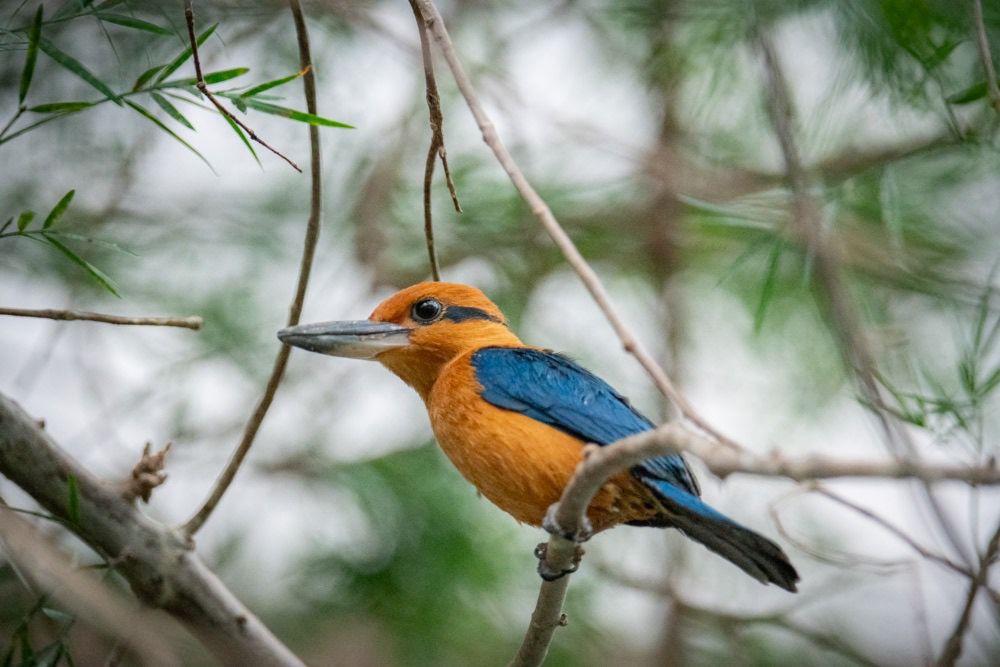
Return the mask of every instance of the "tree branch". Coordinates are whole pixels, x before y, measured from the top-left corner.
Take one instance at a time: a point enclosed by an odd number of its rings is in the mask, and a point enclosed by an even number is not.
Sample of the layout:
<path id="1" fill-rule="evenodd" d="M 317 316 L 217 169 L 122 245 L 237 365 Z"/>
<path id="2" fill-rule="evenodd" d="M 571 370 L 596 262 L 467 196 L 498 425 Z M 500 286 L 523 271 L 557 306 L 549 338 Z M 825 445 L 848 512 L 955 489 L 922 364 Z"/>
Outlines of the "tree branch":
<path id="1" fill-rule="evenodd" d="M 300 661 L 239 601 L 205 565 L 181 536 L 143 515 L 111 486 L 103 484 L 61 450 L 39 425 L 13 401 L 0 393 L 0 472 L 24 490 L 49 512 L 71 526 L 74 533 L 104 557 L 114 562 L 137 596 L 149 605 L 163 609 L 186 625 L 223 664 L 302 665 Z"/>
<path id="2" fill-rule="evenodd" d="M 981 0 L 971 0 L 973 22 L 976 33 L 976 41 L 979 58 L 984 72 L 988 94 L 994 108 L 1000 115 L 1000 88 L 997 81 L 997 76 L 994 66 L 984 20 Z"/>
<path id="3" fill-rule="evenodd" d="M 284 373 L 291 349 L 288 345 L 282 344 L 275 359 L 270 376 L 262 396 L 245 428 L 241 441 L 216 483 L 211 494 L 200 509 L 184 526 L 183 530 L 189 537 L 198 531 L 214 510 L 231 483 L 242 464 L 270 407 Z M 308 220 L 296 289 L 286 326 L 296 326 L 300 318 L 320 230 L 322 211 L 322 172 L 319 127 L 309 124 L 311 176 L 310 216 Z M 295 25 L 300 57 L 301 70 L 305 72 L 302 78 L 308 113 L 317 115 L 315 76 L 312 62 L 307 28 L 299 0 L 288 0 Z"/>
<path id="4" fill-rule="evenodd" d="M 431 188 L 436 159 L 440 157 L 445 175 L 446 183 L 454 206 L 457 212 L 462 213 L 454 183 L 451 177 L 443 135 L 443 118 L 426 28 L 420 9 L 414 0 L 409 0 L 416 22 L 420 41 L 423 66 L 425 78 L 426 95 L 431 133 L 431 141 L 425 162 L 424 188 L 423 192 L 424 202 L 425 236 L 433 280 L 440 281 L 440 270 L 434 243 L 432 219 Z"/>
<path id="5" fill-rule="evenodd" d="M 75 310 L 36 309 L 27 309 L 0 307 L 0 315 L 70 321 L 89 321 L 120 325 L 162 326 L 185 328 L 199 331 L 203 324 L 203 319 L 198 316 L 172 317 L 130 317 Z"/>
<path id="6" fill-rule="evenodd" d="M 933 466 L 909 461 L 845 461 L 819 455 L 790 459 L 774 454 L 764 457 L 745 452 L 736 452 L 674 421 L 655 429 L 628 437 L 604 447 L 590 446 L 584 449 L 583 459 L 564 491 L 554 511 L 555 522 L 564 534 L 576 534 L 581 528 L 586 510 L 595 494 L 609 478 L 649 457 L 685 453 L 698 457 L 711 472 L 723 478 L 735 472 L 771 477 L 783 477 L 799 482 L 821 478 L 854 477 L 889 479 L 918 478 L 927 482 L 953 480 L 976 484 L 1000 484 L 1000 467 Z M 541 664 L 555 630 L 560 624 L 562 606 L 570 574 L 555 581 L 542 583 L 530 625 L 512 666 L 527 667 Z M 569 570 L 579 556 L 575 542 L 560 535 L 552 535 L 543 550 L 546 568 L 557 572 Z"/>
<path id="7" fill-rule="evenodd" d="M 650 376 L 661 393 L 672 401 L 689 421 L 728 447 L 739 450 L 741 446 L 716 430 L 697 412 L 658 363 L 643 347 L 624 323 L 599 277 L 580 252 L 547 205 L 527 179 L 500 139 L 491 120 L 483 108 L 476 91 L 462 66 L 443 20 L 433 0 L 416 0 L 428 29 L 435 38 L 450 69 L 454 79 L 481 131 L 484 142 L 489 146 L 515 187 L 583 283 L 614 330 L 626 351 L 634 356 Z"/>
<path id="8" fill-rule="evenodd" d="M 216 108 L 221 114 L 244 130 L 248 135 L 250 139 L 258 143 L 285 161 L 301 174 L 302 169 L 292 160 L 259 137 L 253 130 L 234 115 L 220 103 L 210 91 L 203 77 L 196 35 L 192 0 L 185 0 L 184 5 L 187 28 L 192 55 L 196 73 L 196 87 Z"/>
<path id="9" fill-rule="evenodd" d="M 961 612 L 954 629 L 945 644 L 941 655 L 936 664 L 940 667 L 952 667 L 957 661 L 961 655 L 964 636 L 970 626 L 972 611 L 979 589 L 986 586 L 990 568 L 995 562 L 1000 551 L 1000 526 L 998 526 L 989 543 L 981 561 L 977 575 L 970 583 L 968 592 Z"/>

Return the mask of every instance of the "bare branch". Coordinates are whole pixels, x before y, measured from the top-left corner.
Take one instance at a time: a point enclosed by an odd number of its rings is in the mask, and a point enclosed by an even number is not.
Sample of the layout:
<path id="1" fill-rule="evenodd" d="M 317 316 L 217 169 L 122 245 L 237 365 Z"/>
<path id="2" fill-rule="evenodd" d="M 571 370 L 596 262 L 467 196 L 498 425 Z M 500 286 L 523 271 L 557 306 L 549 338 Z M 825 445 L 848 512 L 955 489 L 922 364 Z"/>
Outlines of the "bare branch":
<path id="1" fill-rule="evenodd" d="M 203 324 L 203 319 L 198 316 L 172 317 L 129 317 L 74 310 L 36 309 L 27 309 L 0 307 L 0 315 L 70 321 L 89 321 L 120 325 L 161 326 L 185 328 L 199 331 Z"/>
<path id="2" fill-rule="evenodd" d="M 985 76 L 988 94 L 994 108 L 1000 115 L 1000 86 L 998 86 L 997 77 L 992 58 L 990 46 L 984 20 L 981 0 L 971 0 L 973 22 L 976 33 L 976 39 L 978 54 Z"/>
<path id="3" fill-rule="evenodd" d="M 423 195 L 424 201 L 425 235 L 433 279 L 437 281 L 441 280 L 439 265 L 434 244 L 431 198 L 431 187 L 436 159 L 440 157 L 445 175 L 446 183 L 454 206 L 457 212 L 462 212 L 453 180 L 451 176 L 443 136 L 443 118 L 426 28 L 420 9 L 414 0 L 409 0 L 416 21 L 421 47 L 421 53 L 425 78 L 426 95 L 431 133 L 431 141 L 426 158 Z"/>
<path id="4" fill-rule="evenodd" d="M 129 582 L 136 595 L 149 605 L 163 609 L 186 625 L 223 664 L 302 665 L 300 661 L 233 595 L 205 565 L 181 536 L 145 516 L 110 485 L 103 484 L 62 451 L 37 422 L 6 396 L 0 395 L 0 471 L 105 558 L 115 562 L 116 568 Z"/>
<path id="5" fill-rule="evenodd" d="M 216 108 L 221 114 L 244 130 L 250 138 L 284 160 L 297 171 L 301 173 L 302 169 L 292 160 L 259 137 L 253 130 L 224 107 L 210 91 L 203 77 L 196 35 L 192 0 L 185 0 L 184 4 L 186 21 L 192 55 L 196 73 L 196 87 Z"/>
<path id="6" fill-rule="evenodd" d="M 209 497 L 200 509 L 182 528 L 189 537 L 198 531 L 214 510 L 231 483 L 242 464 L 270 407 L 284 373 L 291 349 L 285 345 L 281 345 L 273 365 L 271 373 L 263 394 L 245 428 L 241 441 L 216 483 Z M 309 125 L 311 176 L 310 216 L 308 220 L 296 289 L 286 326 L 296 326 L 300 318 L 320 230 L 322 211 L 322 173 L 319 128 L 314 125 Z M 299 0 L 289 0 L 290 9 L 294 20 L 299 50 L 301 68 L 305 73 L 302 78 L 308 113 L 317 114 L 316 89 L 307 28 Z"/>
<path id="7" fill-rule="evenodd" d="M 94 573 L 76 568 L 65 553 L 28 523 L 18 518 L 12 510 L 0 501 L 0 546 L 21 573 L 26 574 L 33 587 L 52 595 L 76 615 L 78 619 L 107 636 L 116 638 L 141 658 L 144 664 L 157 665 L 181 665 L 181 661 L 172 648 L 168 637 L 173 634 L 175 639 L 183 636 L 182 630 L 168 618 L 143 608 L 100 582 Z"/>
<path id="8" fill-rule="evenodd" d="M 490 148 L 517 190 L 579 277 L 618 336 L 625 350 L 636 358 L 653 380 L 659 391 L 676 405 L 686 419 L 728 447 L 741 450 L 741 446 L 712 427 L 693 407 L 654 358 L 647 352 L 624 323 L 599 277 L 580 252 L 547 205 L 527 179 L 502 142 L 491 120 L 483 108 L 476 91 L 462 66 L 443 20 L 433 0 L 416 0 L 428 29 L 434 36 L 448 64 L 456 83 L 479 127 L 484 141 Z"/>
<path id="9" fill-rule="evenodd" d="M 1000 524 L 996 530 L 989 542 L 982 558 L 977 576 L 970 582 L 969 589 L 961 612 L 954 629 L 945 644 L 941 655 L 936 664 L 940 667 L 952 667 L 961 656 L 964 637 L 970 626 L 972 611 L 979 589 L 986 586 L 988 580 L 989 570 L 996 560 L 1000 551 Z"/>

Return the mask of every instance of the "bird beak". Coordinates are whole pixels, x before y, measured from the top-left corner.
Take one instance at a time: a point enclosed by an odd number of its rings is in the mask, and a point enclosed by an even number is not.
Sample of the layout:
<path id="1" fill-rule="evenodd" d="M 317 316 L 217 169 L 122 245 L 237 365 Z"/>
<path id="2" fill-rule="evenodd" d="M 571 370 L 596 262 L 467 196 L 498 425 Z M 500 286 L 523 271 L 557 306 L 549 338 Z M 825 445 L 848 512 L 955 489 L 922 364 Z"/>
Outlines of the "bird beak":
<path id="1" fill-rule="evenodd" d="M 396 324 L 366 320 L 338 321 L 300 325 L 286 328 L 279 331 L 276 336 L 285 344 L 314 352 L 335 356 L 362 359 L 373 359 L 380 353 L 409 345 L 410 329 Z"/>

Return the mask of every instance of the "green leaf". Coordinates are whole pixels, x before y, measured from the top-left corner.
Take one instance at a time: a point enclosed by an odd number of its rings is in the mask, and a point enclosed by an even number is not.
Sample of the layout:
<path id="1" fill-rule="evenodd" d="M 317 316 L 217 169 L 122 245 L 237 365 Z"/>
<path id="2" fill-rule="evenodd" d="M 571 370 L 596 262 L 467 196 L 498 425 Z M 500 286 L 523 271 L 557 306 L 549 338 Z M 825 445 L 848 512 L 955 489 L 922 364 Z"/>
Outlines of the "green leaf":
<path id="1" fill-rule="evenodd" d="M 188 46 L 168 64 L 167 64 L 156 78 L 154 83 L 159 84 L 185 63 L 191 57 L 192 53 L 190 46 Z M 201 46 L 216 29 L 218 24 L 214 24 L 200 34 L 196 40 L 197 45 Z"/>
<path id="2" fill-rule="evenodd" d="M 249 72 L 249 68 L 243 67 L 226 70 L 218 71 L 206 74 L 204 76 L 206 84 L 211 84 L 218 83 L 236 78 Z M 183 78 L 162 83 L 159 87 L 163 88 L 170 87 L 197 86 L 197 78 Z"/>
<path id="3" fill-rule="evenodd" d="M 19 104 L 23 102 L 27 94 L 31 83 L 36 62 L 43 17 L 43 5 L 40 4 L 34 16 L 33 22 L 28 31 L 28 40 L 29 42 L 24 65 L 21 77 L 19 91 Z"/>
<path id="4" fill-rule="evenodd" d="M 215 173 L 215 170 L 204 156 L 188 142 L 174 132 L 154 115 L 142 106 L 132 101 L 126 100 L 126 104 L 156 125 L 195 154 Z"/>
<path id="5" fill-rule="evenodd" d="M 947 102 L 955 105 L 959 105 L 971 103 L 983 98 L 987 95 L 987 85 L 986 81 L 982 81 L 958 92 L 951 95 L 947 98 Z"/>
<path id="6" fill-rule="evenodd" d="M 777 283 L 777 276 L 780 265 L 781 252 L 783 248 L 783 244 L 779 239 L 774 245 L 770 254 L 766 276 L 754 317 L 754 333 L 759 334 L 761 330 L 766 314 L 767 309 L 774 296 Z"/>
<path id="7" fill-rule="evenodd" d="M 17 227 L 19 232 L 23 232 L 29 225 L 36 215 L 34 211 L 30 210 L 26 210 L 19 215 L 17 222 Z"/>
<path id="8" fill-rule="evenodd" d="M 75 195 L 75 190 L 70 190 L 65 194 L 49 213 L 42 225 L 42 229 L 46 230 L 53 226 L 59 221 Z"/>
<path id="9" fill-rule="evenodd" d="M 171 30 L 152 23 L 125 15 L 98 12 L 94 15 L 103 21 L 123 26 L 156 34 L 170 36 L 174 34 Z"/>
<path id="10" fill-rule="evenodd" d="M 148 69 L 141 74 L 136 81 L 132 89 L 133 92 L 140 89 L 155 75 L 166 67 L 165 65 L 159 65 Z"/>
<path id="11" fill-rule="evenodd" d="M 134 257 L 138 257 L 139 255 L 115 243 L 82 235 L 75 233 L 58 230 L 51 230 L 45 233 L 49 235 L 97 245 L 120 253 Z"/>
<path id="12" fill-rule="evenodd" d="M 54 45 L 51 41 L 45 38 L 39 38 L 39 48 L 62 66 L 82 79 L 106 96 L 110 100 L 121 106 L 122 101 L 111 88 L 92 73 L 80 62 Z"/>
<path id="13" fill-rule="evenodd" d="M 71 522 L 79 525 L 80 513 L 80 506 L 78 482 L 74 474 L 70 473 L 67 477 L 67 515 Z"/>
<path id="14" fill-rule="evenodd" d="M 285 84 L 295 80 L 305 75 L 310 69 L 306 68 L 297 73 L 281 78 L 257 85 L 240 94 L 240 98 L 251 97 L 260 93 Z"/>
<path id="15" fill-rule="evenodd" d="M 354 129 L 354 126 L 308 113 L 264 102 L 251 97 L 252 98 L 243 98 L 249 107 L 265 113 L 276 115 L 297 121 L 307 123 L 312 125 L 343 128 Z"/>
<path id="16" fill-rule="evenodd" d="M 236 122 L 234 122 L 232 118 L 224 114 L 220 114 L 226 121 L 241 140 L 246 147 L 250 152 L 257 164 L 262 166 L 259 158 L 246 135 Z"/>
<path id="17" fill-rule="evenodd" d="M 70 101 L 68 102 L 63 102 L 49 103 L 30 107 L 26 110 L 36 113 L 69 113 L 79 111 L 94 106 L 94 102 L 80 101 Z"/>
<path id="18" fill-rule="evenodd" d="M 164 111 L 178 122 L 192 130 L 196 129 L 193 126 L 171 102 L 158 93 L 152 92 L 151 96 L 154 100 Z"/>
<path id="19" fill-rule="evenodd" d="M 241 112 L 245 114 L 248 108 L 246 102 L 240 97 L 231 97 L 229 98 L 232 102 Z"/>
<path id="20" fill-rule="evenodd" d="M 51 234 L 46 233 L 42 233 L 42 237 L 51 245 L 62 253 L 73 262 L 77 264 L 87 272 L 95 282 L 115 296 L 121 297 L 114 282 L 105 274 L 97 268 L 85 260 L 80 257 L 68 247 Z"/>

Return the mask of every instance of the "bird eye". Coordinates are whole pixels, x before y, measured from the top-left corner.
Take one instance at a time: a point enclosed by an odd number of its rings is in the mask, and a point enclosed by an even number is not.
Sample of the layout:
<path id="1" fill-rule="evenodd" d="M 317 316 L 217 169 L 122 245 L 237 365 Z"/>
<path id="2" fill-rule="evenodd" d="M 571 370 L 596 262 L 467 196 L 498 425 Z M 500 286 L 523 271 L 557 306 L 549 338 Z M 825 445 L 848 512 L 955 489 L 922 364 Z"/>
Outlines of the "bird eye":
<path id="1" fill-rule="evenodd" d="M 411 310 L 412 317 L 415 321 L 423 323 L 430 323 L 440 317 L 443 311 L 443 307 L 441 303 L 435 299 L 427 298 L 419 301 L 414 304 Z"/>

